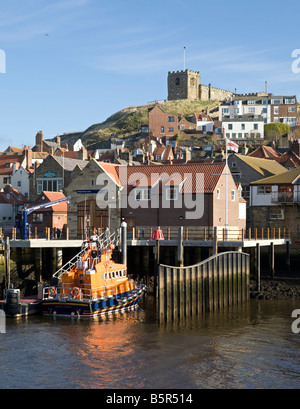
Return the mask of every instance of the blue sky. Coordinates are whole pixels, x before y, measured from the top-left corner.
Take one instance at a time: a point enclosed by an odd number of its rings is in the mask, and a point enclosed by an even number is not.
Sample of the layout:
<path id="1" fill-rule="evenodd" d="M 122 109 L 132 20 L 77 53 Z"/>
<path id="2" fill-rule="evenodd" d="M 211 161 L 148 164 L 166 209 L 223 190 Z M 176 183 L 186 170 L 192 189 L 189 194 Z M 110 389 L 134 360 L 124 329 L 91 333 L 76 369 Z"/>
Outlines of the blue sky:
<path id="1" fill-rule="evenodd" d="M 200 71 L 202 83 L 238 92 L 252 92 L 263 91 L 268 80 L 268 91 L 274 94 L 296 95 L 300 99 L 300 75 L 292 72 L 292 50 L 300 49 L 299 20 L 300 0 L 287 0 L 283 3 L 277 0 L 227 1 L 215 0 L 211 2 L 198 0 L 46 0 L 0 0 L 0 49 L 6 53 L 6 72 L 0 75 L 0 152 L 8 146 L 34 145 L 36 132 L 42 130 L 46 139 L 65 132 L 83 131 L 91 125 L 101 122 L 114 113 L 128 106 L 145 104 L 155 100 L 167 99 L 167 71 L 183 70 L 183 47 L 186 46 L 186 68 Z"/>

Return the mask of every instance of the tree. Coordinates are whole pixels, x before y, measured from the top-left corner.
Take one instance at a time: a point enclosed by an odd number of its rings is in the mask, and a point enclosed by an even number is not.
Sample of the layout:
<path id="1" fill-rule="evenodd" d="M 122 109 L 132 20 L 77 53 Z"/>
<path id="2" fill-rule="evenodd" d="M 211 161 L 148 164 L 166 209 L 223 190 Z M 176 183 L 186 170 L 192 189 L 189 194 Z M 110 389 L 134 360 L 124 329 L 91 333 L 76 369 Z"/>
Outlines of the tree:
<path id="1" fill-rule="evenodd" d="M 288 134 L 291 130 L 290 126 L 287 124 L 280 122 L 276 122 L 278 123 L 273 123 L 265 124 L 264 127 L 265 139 L 270 140 L 268 141 L 273 141 L 277 144 L 279 138 L 284 135 Z"/>

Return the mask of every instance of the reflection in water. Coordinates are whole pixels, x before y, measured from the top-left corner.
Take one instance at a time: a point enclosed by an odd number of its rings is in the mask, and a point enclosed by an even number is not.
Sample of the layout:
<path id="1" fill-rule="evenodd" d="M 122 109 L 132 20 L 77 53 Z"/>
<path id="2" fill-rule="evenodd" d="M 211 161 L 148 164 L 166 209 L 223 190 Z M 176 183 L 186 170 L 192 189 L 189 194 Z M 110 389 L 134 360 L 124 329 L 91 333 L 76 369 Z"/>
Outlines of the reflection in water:
<path id="1" fill-rule="evenodd" d="M 153 317 L 153 306 L 150 296 L 145 309 L 95 321 L 85 320 L 54 319 L 37 317 L 26 320 L 7 322 L 7 334 L 0 334 L 0 368 L 7 368 L 0 381 L 0 387 L 13 388 L 114 388 L 158 388 L 173 389 L 228 388 L 298 388 L 298 381 L 300 374 L 299 357 L 300 335 L 296 335 L 291 332 L 291 312 L 300 306 L 292 302 L 252 301 L 248 304 L 217 313 L 206 314 L 196 319 L 175 324 L 159 325 Z"/>

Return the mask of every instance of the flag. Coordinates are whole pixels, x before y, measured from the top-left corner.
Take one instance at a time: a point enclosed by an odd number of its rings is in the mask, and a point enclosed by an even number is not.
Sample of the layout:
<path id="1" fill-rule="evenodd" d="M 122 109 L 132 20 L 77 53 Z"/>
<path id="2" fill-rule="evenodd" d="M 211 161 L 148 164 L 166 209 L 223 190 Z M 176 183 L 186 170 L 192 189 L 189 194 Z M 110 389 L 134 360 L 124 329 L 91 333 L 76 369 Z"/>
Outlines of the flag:
<path id="1" fill-rule="evenodd" d="M 234 142 L 226 139 L 227 146 L 227 150 L 230 150 L 235 152 L 238 153 L 239 148 L 238 144 L 237 144 Z"/>

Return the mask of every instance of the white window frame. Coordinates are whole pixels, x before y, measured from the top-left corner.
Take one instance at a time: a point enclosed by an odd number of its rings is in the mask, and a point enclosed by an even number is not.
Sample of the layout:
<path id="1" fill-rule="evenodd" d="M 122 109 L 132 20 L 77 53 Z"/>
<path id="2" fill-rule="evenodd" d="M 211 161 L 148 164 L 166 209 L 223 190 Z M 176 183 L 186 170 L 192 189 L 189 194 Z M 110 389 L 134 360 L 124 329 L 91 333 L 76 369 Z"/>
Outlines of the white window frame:
<path id="1" fill-rule="evenodd" d="M 178 200 L 178 189 L 179 191 L 178 187 L 174 186 L 170 187 L 166 187 L 166 200 L 170 200 L 168 201 L 174 200 Z M 172 198 L 170 192 L 173 192 Z"/>
<path id="2" fill-rule="evenodd" d="M 135 200 L 138 201 L 147 201 L 151 200 L 151 189 L 149 188 L 136 188 L 135 191 Z M 138 199 L 138 194 L 140 194 L 140 196 Z"/>

